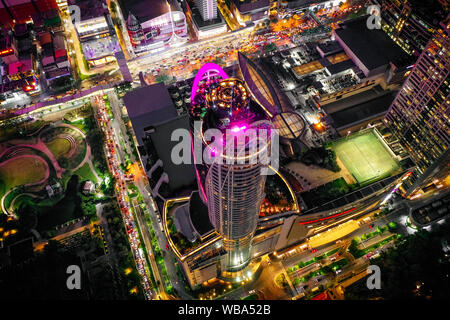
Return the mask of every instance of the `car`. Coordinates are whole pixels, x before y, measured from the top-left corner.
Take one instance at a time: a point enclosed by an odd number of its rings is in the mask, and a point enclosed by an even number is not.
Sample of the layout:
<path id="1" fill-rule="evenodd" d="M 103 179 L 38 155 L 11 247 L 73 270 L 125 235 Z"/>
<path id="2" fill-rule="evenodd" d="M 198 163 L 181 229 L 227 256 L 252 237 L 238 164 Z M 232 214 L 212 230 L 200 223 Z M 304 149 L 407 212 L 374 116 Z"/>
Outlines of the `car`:
<path id="1" fill-rule="evenodd" d="M 319 250 L 317 249 L 313 249 L 312 248 L 311 253 L 315 253 Z"/>

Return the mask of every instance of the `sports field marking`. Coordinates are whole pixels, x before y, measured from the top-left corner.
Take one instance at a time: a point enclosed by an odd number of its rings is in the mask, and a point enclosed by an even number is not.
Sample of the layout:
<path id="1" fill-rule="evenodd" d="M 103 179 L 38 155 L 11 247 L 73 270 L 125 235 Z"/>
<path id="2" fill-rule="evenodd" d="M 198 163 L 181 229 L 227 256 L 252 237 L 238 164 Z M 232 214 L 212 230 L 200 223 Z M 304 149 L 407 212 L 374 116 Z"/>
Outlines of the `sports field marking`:
<path id="1" fill-rule="evenodd" d="M 368 132 L 368 133 L 352 137 L 344 138 L 336 142 L 332 147 L 344 165 L 355 178 L 360 183 L 371 180 L 389 173 L 398 168 L 398 164 L 392 157 L 381 141 L 380 142 L 373 132 Z"/>

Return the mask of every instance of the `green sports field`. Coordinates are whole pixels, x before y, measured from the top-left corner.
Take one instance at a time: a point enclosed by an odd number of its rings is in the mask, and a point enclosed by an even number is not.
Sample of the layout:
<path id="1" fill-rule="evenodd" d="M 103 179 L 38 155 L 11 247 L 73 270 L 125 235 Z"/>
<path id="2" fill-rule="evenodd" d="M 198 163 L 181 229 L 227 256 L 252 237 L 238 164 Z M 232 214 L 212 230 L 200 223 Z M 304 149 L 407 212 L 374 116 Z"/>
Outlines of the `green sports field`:
<path id="1" fill-rule="evenodd" d="M 332 143 L 331 147 L 333 148 L 337 155 L 348 170 L 354 176 L 358 183 L 362 184 L 386 177 L 396 171 L 400 168 L 396 161 L 386 149 L 373 131 L 361 134 L 357 133 Z"/>

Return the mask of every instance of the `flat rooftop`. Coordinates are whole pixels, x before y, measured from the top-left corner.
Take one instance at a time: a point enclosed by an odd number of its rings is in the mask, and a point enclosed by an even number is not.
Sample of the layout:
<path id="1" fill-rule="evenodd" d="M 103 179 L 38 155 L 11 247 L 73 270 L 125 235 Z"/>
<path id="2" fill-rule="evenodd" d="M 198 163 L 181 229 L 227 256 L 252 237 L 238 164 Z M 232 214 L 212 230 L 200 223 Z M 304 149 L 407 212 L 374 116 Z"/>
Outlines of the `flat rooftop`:
<path id="1" fill-rule="evenodd" d="M 81 21 L 89 20 L 90 19 L 99 17 L 104 16 L 104 14 L 108 13 L 108 9 L 103 6 L 106 6 L 106 2 L 103 0 L 68 0 L 68 4 L 71 5 L 76 5 L 80 7 L 81 15 Z"/>
<path id="2" fill-rule="evenodd" d="M 190 164 L 175 164 L 172 159 L 172 149 L 181 142 L 177 141 L 171 141 L 171 136 L 174 131 L 178 129 L 184 129 L 190 131 L 189 118 L 187 114 L 180 117 L 178 117 L 175 109 L 175 116 L 170 120 L 154 126 L 155 131 L 149 134 L 159 158 L 163 163 L 163 168 L 169 177 L 169 185 L 170 189 L 178 194 L 180 190 L 190 187 L 195 182 L 195 176 L 194 165 Z M 155 117 L 158 111 L 151 114 L 151 117 Z M 191 157 L 191 163 L 193 163 L 192 156 Z M 190 138 L 188 142 L 190 144 Z"/>
<path id="3" fill-rule="evenodd" d="M 163 83 L 160 83 L 149 86 L 145 86 L 129 92 L 123 98 L 126 108 L 134 129 L 139 145 L 143 145 L 143 141 L 142 138 L 145 137 L 145 128 L 153 125 L 157 125 L 168 121 L 177 117 L 177 112 L 167 89 Z"/>
<path id="4" fill-rule="evenodd" d="M 122 10 L 125 20 L 127 20 L 130 12 L 137 18 L 140 23 L 151 20 L 167 13 L 168 13 L 167 0 L 150 0 L 152 1 L 144 0 L 118 0 Z M 172 10 L 179 10 L 172 0 L 168 0 L 171 6 Z"/>
<path id="5" fill-rule="evenodd" d="M 203 20 L 203 19 L 197 7 L 193 7 L 191 11 L 192 11 L 192 17 L 195 24 L 200 30 L 206 30 L 211 29 L 217 26 L 220 26 L 225 24 L 225 22 L 222 17 L 219 10 L 217 8 L 217 18 L 212 20 L 206 20 L 208 21 Z"/>
<path id="6" fill-rule="evenodd" d="M 120 45 L 113 37 L 109 36 L 103 38 L 86 41 L 81 43 L 82 49 L 85 56 L 88 60 L 93 60 L 101 58 L 107 56 L 112 56 L 115 52 L 120 51 Z"/>
<path id="7" fill-rule="evenodd" d="M 408 56 L 386 33 L 381 30 L 375 29 L 372 30 L 368 29 L 366 24 L 368 16 L 367 15 L 354 19 L 353 19 L 339 25 L 339 28 L 334 30 L 337 40 L 341 40 L 358 58 L 366 67 L 370 70 L 389 64 L 389 62 L 394 62 L 399 66 L 408 64 L 409 60 Z"/>
<path id="8" fill-rule="evenodd" d="M 330 114 L 331 118 L 333 119 L 334 125 L 337 129 L 346 127 L 371 118 L 382 115 L 386 113 L 395 97 L 397 92 L 389 92 L 389 93 L 358 105 L 335 112 Z"/>

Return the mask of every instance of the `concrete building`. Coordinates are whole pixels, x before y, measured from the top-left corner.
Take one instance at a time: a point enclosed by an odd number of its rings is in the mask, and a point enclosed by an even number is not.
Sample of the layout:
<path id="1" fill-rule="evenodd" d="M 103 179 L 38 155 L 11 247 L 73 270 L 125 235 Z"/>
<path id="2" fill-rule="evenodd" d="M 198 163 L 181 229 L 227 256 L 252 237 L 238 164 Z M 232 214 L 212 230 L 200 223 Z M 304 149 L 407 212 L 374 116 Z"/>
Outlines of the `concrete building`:
<path id="1" fill-rule="evenodd" d="M 211 20 L 213 20 L 217 18 L 217 0 L 195 0 L 196 7 L 198 8 L 202 17 L 204 21 Z"/>
<path id="2" fill-rule="evenodd" d="M 197 2 L 193 3 L 189 3 L 186 1 L 181 3 L 182 8 L 186 14 L 187 21 L 192 27 L 197 39 L 200 40 L 216 36 L 227 32 L 227 26 L 225 21 L 217 8 L 214 9 L 216 13 L 212 19 L 205 19 L 202 13 L 200 5 Z M 216 3 L 216 0 L 213 1 Z"/>
<path id="3" fill-rule="evenodd" d="M 440 22 L 445 18 L 449 11 L 448 1 L 424 0 L 406 0 L 402 1 L 390 0 L 370 0 L 371 3 L 379 6 L 381 10 L 381 21 L 382 29 L 401 47 L 408 53 L 417 57 L 419 56 L 438 27 Z"/>
<path id="4" fill-rule="evenodd" d="M 164 50 L 165 46 L 176 40 L 183 41 L 187 41 L 188 37 L 187 28 L 186 17 L 182 9 L 176 0 L 154 0 L 150 6 L 147 1 L 141 0 L 119 0 L 123 14 L 126 20 L 126 24 L 133 48 L 136 53 L 147 51 L 155 51 Z"/>
<path id="5" fill-rule="evenodd" d="M 269 14 L 270 4 L 270 0 L 231 0 L 231 10 L 236 17 L 239 23 L 245 25 L 250 23 L 268 18 Z"/>

